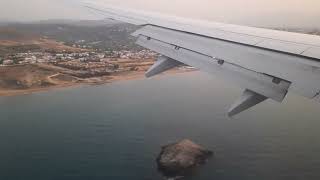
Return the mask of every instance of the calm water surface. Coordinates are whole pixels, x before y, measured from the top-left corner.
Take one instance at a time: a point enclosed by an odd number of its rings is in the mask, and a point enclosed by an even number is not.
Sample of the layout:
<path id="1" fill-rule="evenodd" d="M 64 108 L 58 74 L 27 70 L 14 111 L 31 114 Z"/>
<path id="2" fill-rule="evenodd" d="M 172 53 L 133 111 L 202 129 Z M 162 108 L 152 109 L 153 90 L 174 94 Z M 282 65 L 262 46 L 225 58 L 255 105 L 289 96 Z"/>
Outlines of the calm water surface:
<path id="1" fill-rule="evenodd" d="M 320 179 L 320 105 L 315 102 L 290 94 L 283 104 L 268 101 L 232 119 L 228 119 L 225 114 L 228 108 L 241 93 L 241 90 L 206 74 L 198 72 L 184 74 L 161 76 L 154 79 L 127 81 L 99 86 L 74 88 L 22 96 L 0 98 L 0 180 L 145 180 L 162 180 L 156 169 L 155 159 L 160 150 L 161 145 L 185 138 L 189 138 L 215 151 L 216 155 L 209 163 L 196 171 L 186 180 L 231 180 L 235 179 L 264 180 L 316 180 Z"/>

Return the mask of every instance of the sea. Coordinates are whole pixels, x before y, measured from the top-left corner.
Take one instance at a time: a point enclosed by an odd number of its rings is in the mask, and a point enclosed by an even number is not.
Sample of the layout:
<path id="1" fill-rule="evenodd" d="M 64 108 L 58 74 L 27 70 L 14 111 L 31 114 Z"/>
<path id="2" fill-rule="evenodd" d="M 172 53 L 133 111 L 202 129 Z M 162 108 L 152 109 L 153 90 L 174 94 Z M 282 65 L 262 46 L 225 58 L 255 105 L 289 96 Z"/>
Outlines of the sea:
<path id="1" fill-rule="evenodd" d="M 290 93 L 282 104 L 269 100 L 233 118 L 228 118 L 226 113 L 231 104 L 240 96 L 243 90 L 230 83 L 202 72 L 190 72 L 188 73 L 163 75 L 148 79 L 131 80 L 96 86 L 85 86 L 54 90 L 26 95 L 7 97 L 0 97 L 0 180 L 163 180 L 162 174 L 158 172 L 155 159 L 164 145 L 184 139 L 189 139 L 213 151 L 215 155 L 204 165 L 195 169 L 185 180 L 320 180 L 320 104 Z"/>

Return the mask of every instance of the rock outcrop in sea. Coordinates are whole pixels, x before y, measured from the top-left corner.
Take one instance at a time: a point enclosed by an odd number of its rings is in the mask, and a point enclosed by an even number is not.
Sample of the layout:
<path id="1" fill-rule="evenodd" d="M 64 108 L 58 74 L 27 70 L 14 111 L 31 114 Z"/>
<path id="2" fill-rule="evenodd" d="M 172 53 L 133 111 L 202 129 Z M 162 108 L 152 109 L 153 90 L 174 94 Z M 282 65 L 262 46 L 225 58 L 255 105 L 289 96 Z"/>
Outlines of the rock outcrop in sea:
<path id="1" fill-rule="evenodd" d="M 205 163 L 213 154 L 213 152 L 204 148 L 201 146 L 196 144 L 190 140 L 186 139 L 179 142 L 162 147 L 162 149 L 157 159 L 158 169 L 162 172 L 165 177 L 174 179 L 178 177 L 183 177 L 187 175 L 193 168 Z"/>

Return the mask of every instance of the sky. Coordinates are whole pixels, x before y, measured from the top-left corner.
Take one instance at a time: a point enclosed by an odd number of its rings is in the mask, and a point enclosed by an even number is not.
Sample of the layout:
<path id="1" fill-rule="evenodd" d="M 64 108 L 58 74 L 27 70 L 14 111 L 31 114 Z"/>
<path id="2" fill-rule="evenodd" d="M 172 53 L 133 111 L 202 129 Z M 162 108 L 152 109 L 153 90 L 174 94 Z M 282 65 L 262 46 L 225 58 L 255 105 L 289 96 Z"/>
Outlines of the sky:
<path id="1" fill-rule="evenodd" d="M 211 20 L 214 21 L 263 27 L 269 26 L 285 28 L 286 27 L 301 27 L 320 28 L 320 0 L 92 0 L 114 5 L 150 11 L 154 11 L 186 17 Z M 82 8 L 79 4 L 80 0 L 0 0 L 0 21 L 33 21 L 51 19 L 101 19 L 102 17 Z"/>

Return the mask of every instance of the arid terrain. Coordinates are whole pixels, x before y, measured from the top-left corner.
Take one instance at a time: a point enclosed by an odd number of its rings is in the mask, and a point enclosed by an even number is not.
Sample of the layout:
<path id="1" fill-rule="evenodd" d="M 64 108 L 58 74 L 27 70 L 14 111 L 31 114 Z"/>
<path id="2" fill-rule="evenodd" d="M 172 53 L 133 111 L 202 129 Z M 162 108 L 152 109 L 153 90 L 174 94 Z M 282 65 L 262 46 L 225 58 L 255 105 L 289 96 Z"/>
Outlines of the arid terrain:
<path id="1" fill-rule="evenodd" d="M 134 45 L 134 40 L 128 35 L 136 28 L 123 24 L 106 24 L 102 22 L 91 21 L 71 22 L 50 22 L 52 21 L 33 24 L 9 24 L 4 26 L 0 26 L 0 96 L 6 96 L 22 94 L 27 94 L 40 91 L 45 91 L 56 88 L 61 88 L 82 85 L 94 85 L 108 83 L 116 81 L 143 78 L 146 70 L 153 64 L 158 54 Z M 176 73 L 190 71 L 190 69 L 182 68 L 176 68 L 167 73 Z"/>
<path id="2" fill-rule="evenodd" d="M 51 89 L 68 87 L 82 85 L 97 85 L 101 84 L 110 83 L 116 81 L 144 78 L 144 74 L 147 69 L 153 64 L 153 60 L 138 60 L 132 61 L 122 60 L 118 60 L 117 62 L 121 68 L 126 68 L 127 70 L 115 72 L 104 74 L 93 75 L 88 77 L 81 77 L 83 73 L 77 74 L 80 72 L 73 70 L 57 66 L 50 64 L 30 64 L 22 65 L 4 66 L 0 67 L 0 96 L 8 96 L 24 94 L 29 94 L 35 92 L 43 91 L 47 91 Z M 179 73 L 188 71 L 192 71 L 190 69 L 180 68 L 176 68 L 165 73 Z"/>
<path id="3" fill-rule="evenodd" d="M 59 42 L 56 41 L 52 39 L 38 38 L 31 38 L 33 39 L 17 40 L 0 40 L 0 54 L 6 55 L 15 53 L 33 51 L 39 51 L 46 52 L 44 51 L 51 52 L 60 52 L 64 51 L 69 52 L 80 52 L 83 50 L 80 48 L 76 48 L 64 45 L 63 43 Z"/>

